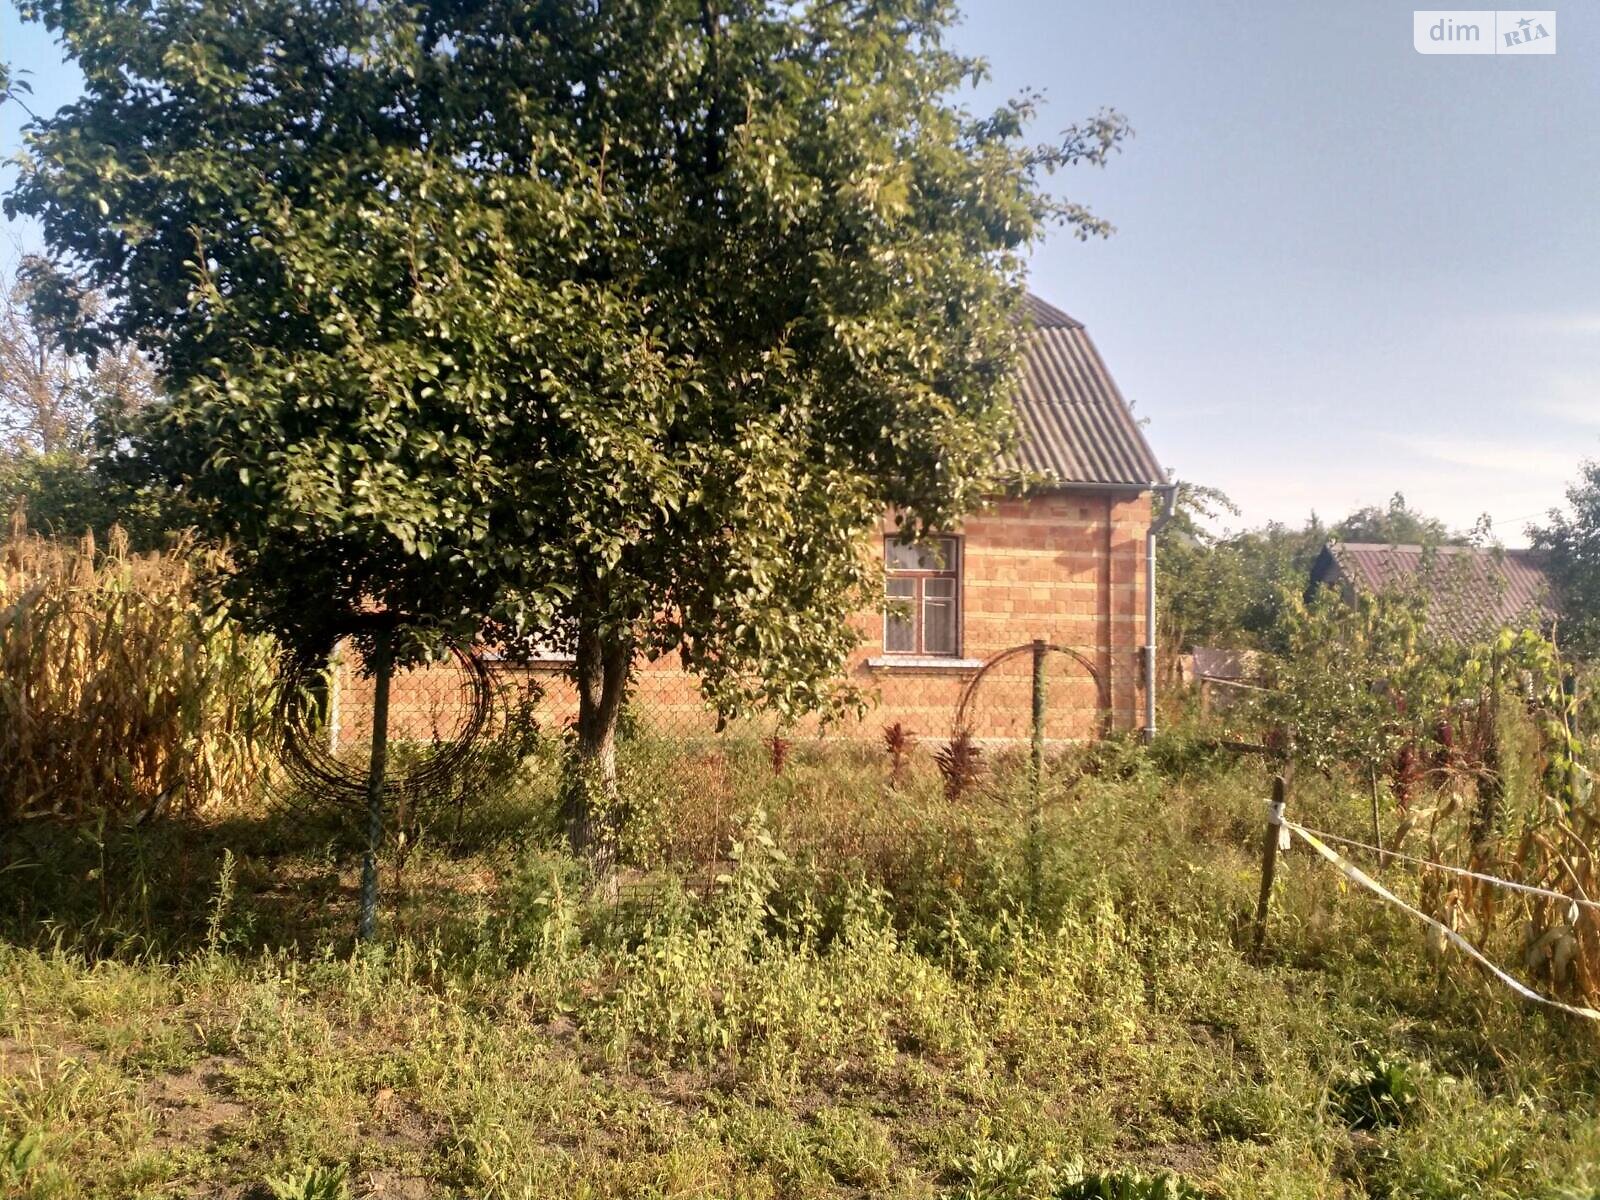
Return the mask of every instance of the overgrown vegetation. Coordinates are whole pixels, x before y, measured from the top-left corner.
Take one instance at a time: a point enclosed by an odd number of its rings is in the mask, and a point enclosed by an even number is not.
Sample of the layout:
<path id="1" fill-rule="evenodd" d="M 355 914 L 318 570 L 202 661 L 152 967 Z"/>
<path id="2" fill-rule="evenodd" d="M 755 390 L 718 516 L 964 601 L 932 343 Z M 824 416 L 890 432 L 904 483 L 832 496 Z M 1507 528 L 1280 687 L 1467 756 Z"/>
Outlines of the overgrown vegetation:
<path id="1" fill-rule="evenodd" d="M 1415 598 L 1284 600 L 1262 698 L 1146 747 L 1119 738 L 1051 757 L 1035 794 L 1026 749 L 918 739 L 901 724 L 853 747 L 771 730 L 671 743 L 624 719 L 616 776 L 622 824 L 618 897 L 590 889 L 592 867 L 563 849 L 563 731 L 510 722 L 492 788 L 391 827 L 382 942 L 346 958 L 356 878 L 350 813 L 274 807 L 259 787 L 270 656 L 197 591 L 204 555 L 42 542 L 18 528 L 7 547 L 3 647 L 10 709 L 7 795 L 18 797 L 0 841 L 0 1180 L 18 1196 L 624 1196 L 1229 1197 L 1573 1197 L 1600 1186 L 1600 1079 L 1591 1027 L 1527 1007 L 1303 854 L 1284 861 L 1264 960 L 1244 953 L 1269 765 L 1217 749 L 1218 734 L 1278 735 L 1297 763 L 1292 814 L 1306 823 L 1584 898 L 1597 890 L 1585 691 L 1545 639 L 1526 631 L 1478 648 L 1432 642 Z M 1385 881 L 1549 993 L 1593 1001 L 1599 960 L 1593 914 L 1544 897 L 1507 897 L 1472 881 L 1401 865 Z"/>
<path id="2" fill-rule="evenodd" d="M 881 590 L 860 545 L 891 510 L 909 535 L 951 526 L 1002 485 L 1028 249 L 1055 225 L 1087 238 L 1110 227 L 1047 180 L 1071 164 L 1104 165 L 1128 132 L 1121 116 L 1105 110 L 1045 141 L 1032 140 L 1033 94 L 978 112 L 968 105 L 987 67 L 952 48 L 950 0 L 725 0 L 485 0 L 471 5 L 264 3 L 244 15 L 222 0 L 141 9 L 34 0 L 21 10 L 48 30 L 83 79 L 76 102 L 32 120 L 6 214 L 37 218 L 52 257 L 77 272 L 67 297 L 104 295 L 104 307 L 76 306 L 69 344 L 88 349 L 130 342 L 150 356 L 163 392 L 111 454 L 153 485 L 176 485 L 198 526 L 233 543 L 231 590 L 245 615 L 306 658 L 323 655 L 365 615 L 355 648 L 378 662 L 375 610 L 406 629 L 419 654 L 446 635 L 518 649 L 555 646 L 574 655 L 578 707 L 567 810 L 569 837 L 603 864 L 616 854 L 615 739 L 635 657 L 676 658 L 723 713 L 845 711 L 856 698 L 843 669 L 858 639 L 849 618 Z"/>
<path id="3" fill-rule="evenodd" d="M 1305 592 L 1309 572 L 1318 554 L 1330 541 L 1438 546 L 1476 543 L 1485 537 L 1482 527 L 1469 532 L 1452 532 L 1442 522 L 1411 507 L 1402 493 L 1395 493 L 1385 505 L 1364 505 L 1329 525 L 1312 512 L 1299 527 L 1276 521 L 1246 530 L 1218 529 L 1239 511 L 1221 490 L 1192 483 L 1181 483 L 1175 518 L 1162 536 L 1158 625 L 1161 644 L 1169 657 L 1197 645 L 1279 650 L 1286 605 Z"/>
<path id="4" fill-rule="evenodd" d="M 33 1197 L 270 1194 L 449 1196 L 1216 1196 L 1559 1197 L 1600 1186 L 1600 1080 L 1591 1029 L 1528 1009 L 1451 958 L 1435 958 L 1405 919 L 1335 887 L 1319 865 L 1292 855 L 1283 872 L 1270 959 L 1253 964 L 1238 932 L 1254 896 L 1264 774 L 1185 736 L 1149 749 L 1118 742 L 1049 762 L 1043 803 L 1034 811 L 1024 761 L 995 760 L 978 787 L 952 800 L 929 753 L 910 754 L 894 787 L 887 754 L 797 741 L 780 776 L 757 738 L 709 763 L 628 741 L 619 776 L 639 805 L 637 866 L 616 905 L 584 897 L 585 866 L 567 856 L 553 822 L 560 789 L 533 757 L 528 784 L 460 830 L 424 830 L 396 881 L 384 944 L 346 959 L 341 951 L 357 878 L 334 826 L 300 816 L 158 824 L 139 833 L 149 869 L 104 912 L 87 886 L 96 862 L 88 848 L 8 844 L 0 871 L 0 1119 L 18 1152 L 14 1192 Z M 1295 789 L 1299 812 L 1322 826 L 1358 827 L 1365 799 L 1310 774 Z"/>
<path id="5" fill-rule="evenodd" d="M 141 491 L 103 467 L 96 453 L 116 443 L 128 419 L 154 399 L 154 379 L 141 357 L 127 345 L 115 344 L 94 359 L 65 349 L 57 319 L 61 294 L 69 288 L 63 276 L 37 257 L 24 257 L 14 273 L 0 274 L 0 513 L 25 507 L 36 530 L 70 538 L 93 532 L 103 539 L 116 524 L 138 550 L 162 546 L 169 532 L 183 523 L 184 515 L 162 490 Z M 93 309 L 97 298 L 82 295 L 77 301 Z M 0 80 L 0 103 L 6 93 Z"/>
<path id="6" fill-rule="evenodd" d="M 1600 1001 L 1600 922 L 1581 910 L 1600 889 L 1600 861 L 1593 850 L 1600 828 L 1588 743 L 1595 732 L 1588 688 L 1552 642 L 1534 630 L 1506 631 L 1478 646 L 1430 634 L 1422 595 L 1401 593 L 1359 597 L 1353 604 L 1325 591 L 1306 601 L 1288 598 L 1280 635 L 1284 652 L 1267 660 L 1267 689 L 1230 714 L 1232 721 L 1275 732 L 1293 764 L 1370 798 L 1371 814 L 1360 841 L 1547 890 L 1546 896 L 1509 892 L 1478 880 L 1424 867 L 1421 872 L 1423 907 L 1450 928 L 1466 932 L 1558 993 L 1590 1005 Z"/>
<path id="7" fill-rule="evenodd" d="M 1451 930 L 1462 932 L 1550 992 L 1587 1005 L 1600 1000 L 1600 926 L 1587 909 L 1600 869 L 1593 847 L 1600 832 L 1589 747 L 1595 735 L 1592 669 L 1570 655 L 1585 651 L 1592 599 L 1583 586 L 1582 564 L 1593 499 L 1581 484 L 1571 491 L 1572 516 L 1557 514 L 1537 538 L 1549 554 L 1562 619 L 1541 630 L 1542 613 L 1526 613 L 1527 628 L 1480 628 L 1473 598 L 1487 587 L 1466 560 L 1427 552 L 1448 542 L 1482 540 L 1486 527 L 1460 536 L 1409 508 L 1398 493 L 1386 510 L 1363 508 L 1325 532 L 1314 518 L 1300 534 L 1279 527 L 1219 537 L 1206 534 L 1201 521 L 1230 509 L 1225 497 L 1207 488 L 1186 488 L 1171 553 L 1163 622 L 1171 653 L 1191 634 L 1253 651 L 1254 684 L 1224 705 L 1219 733 L 1265 745 L 1303 775 L 1308 771 L 1369 800 L 1369 820 L 1340 832 L 1366 843 L 1547 890 L 1534 896 L 1423 865 L 1420 869 L 1422 907 Z M 1325 538 L 1423 545 L 1418 577 L 1380 594 L 1307 589 L 1306 567 Z"/>
<path id="8" fill-rule="evenodd" d="M 1212 727 L 1073 750 L 1033 770 L 1025 752 L 891 726 L 858 747 L 799 737 L 788 717 L 854 700 L 834 684 L 853 644 L 846 619 L 875 581 L 858 545 L 889 507 L 918 529 L 947 526 L 998 486 L 1026 248 L 1053 219 L 1086 237 L 1108 227 L 1043 186 L 1059 166 L 1104 163 L 1128 130 L 1108 111 L 1041 147 L 1025 142 L 1033 97 L 975 117 L 956 99 L 984 70 L 946 47 L 946 3 L 322 5 L 269 3 L 244 21 L 216 0 L 146 8 L 29 3 L 85 75 L 82 102 L 38 119 L 8 211 L 40 217 L 51 250 L 86 273 L 73 281 L 41 263 L 0 298 L 0 495 L 28 497 L 45 526 L 96 537 L 51 544 L 14 527 L 0 569 L 0 1179 L 7 1197 L 880 1196 L 992 1200 L 1195 1200 L 1200 1197 L 1571 1198 L 1600 1194 L 1600 1069 L 1593 1027 L 1523 1005 L 1304 854 L 1283 861 L 1266 954 L 1243 953 L 1268 771 L 1292 762 L 1295 818 L 1547 890 L 1511 896 L 1424 864 L 1385 876 L 1399 893 L 1557 996 L 1600 1002 L 1600 867 L 1584 688 L 1552 643 L 1530 629 L 1475 648 L 1429 639 L 1418 596 L 1304 598 L 1304 571 L 1324 539 L 1441 544 L 1453 535 L 1396 498 L 1334 524 L 1210 535 L 1223 495 L 1189 487 L 1164 560 L 1163 638 L 1264 650 L 1263 687 Z M 379 941 L 347 950 L 355 879 L 349 811 L 278 807 L 264 786 L 273 646 L 243 634 L 201 579 L 229 575 L 255 618 L 311 661 L 373 608 L 418 632 L 574 650 L 580 716 L 570 732 L 511 720 L 471 787 L 393 821 L 383 862 L 394 900 Z M 630 669 L 638 654 L 678 656 L 725 716 L 760 707 L 779 727 L 669 745 L 626 719 Z M 1552 554 L 1577 646 L 1593 647 L 1595 469 L 1538 540 Z M 140 545 L 191 519 L 237 542 L 232 560 L 187 540 L 142 556 L 111 523 L 142 518 Z M 27 88 L 0 66 L 0 101 Z"/>
<path id="9" fill-rule="evenodd" d="M 1533 545 L 1545 553 L 1550 575 L 1562 594 L 1565 640 L 1571 650 L 1592 657 L 1600 655 L 1600 461 L 1590 460 L 1581 465 L 1579 478 L 1568 487 L 1566 508 L 1549 511 L 1546 522 L 1529 528 Z"/>

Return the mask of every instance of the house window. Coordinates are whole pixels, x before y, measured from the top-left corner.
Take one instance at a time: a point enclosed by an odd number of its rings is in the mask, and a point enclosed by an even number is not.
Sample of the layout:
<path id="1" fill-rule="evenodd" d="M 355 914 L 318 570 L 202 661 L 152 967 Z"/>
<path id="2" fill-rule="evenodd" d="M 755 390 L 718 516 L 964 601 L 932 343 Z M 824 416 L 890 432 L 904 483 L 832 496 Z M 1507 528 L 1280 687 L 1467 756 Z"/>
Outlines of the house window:
<path id="1" fill-rule="evenodd" d="M 886 579 L 886 606 L 883 647 L 888 654 L 956 657 L 960 651 L 959 541 L 954 537 L 938 537 L 915 543 L 892 537 L 885 539 Z"/>

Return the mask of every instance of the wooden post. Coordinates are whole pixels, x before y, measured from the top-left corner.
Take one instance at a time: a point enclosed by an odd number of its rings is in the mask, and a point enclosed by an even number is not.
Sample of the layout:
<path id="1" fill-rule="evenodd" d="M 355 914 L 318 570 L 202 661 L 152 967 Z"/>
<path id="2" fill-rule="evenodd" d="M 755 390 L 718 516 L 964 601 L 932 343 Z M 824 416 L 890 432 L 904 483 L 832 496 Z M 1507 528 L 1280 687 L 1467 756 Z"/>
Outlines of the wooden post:
<path id="1" fill-rule="evenodd" d="M 1378 866 L 1382 869 L 1386 864 L 1386 856 L 1383 849 L 1380 821 L 1380 804 L 1377 766 L 1370 766 L 1369 771 L 1373 844 L 1377 851 Z"/>
<path id="2" fill-rule="evenodd" d="M 1264 942 L 1266 923 L 1275 876 L 1286 797 L 1285 776 L 1281 773 L 1274 776 L 1272 799 L 1263 840 L 1262 857 L 1262 879 L 1255 917 L 1253 950 L 1259 954 Z"/>
<path id="3" fill-rule="evenodd" d="M 371 750 L 367 796 L 368 827 L 361 882 L 360 907 L 357 941 L 369 941 L 375 936 L 378 893 L 377 857 L 382 838 L 383 820 L 383 797 L 386 769 L 387 733 L 391 669 L 391 631 L 385 627 L 376 630 L 373 662 L 374 698 Z"/>

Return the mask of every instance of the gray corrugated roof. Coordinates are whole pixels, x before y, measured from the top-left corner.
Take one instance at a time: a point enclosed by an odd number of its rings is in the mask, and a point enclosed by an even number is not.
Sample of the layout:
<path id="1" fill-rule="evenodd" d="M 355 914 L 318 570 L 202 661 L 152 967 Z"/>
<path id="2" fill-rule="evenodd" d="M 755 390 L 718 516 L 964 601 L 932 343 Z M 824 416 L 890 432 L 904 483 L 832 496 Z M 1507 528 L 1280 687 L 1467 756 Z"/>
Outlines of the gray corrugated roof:
<path id="1" fill-rule="evenodd" d="M 1024 311 L 1027 319 L 1035 329 L 1050 328 L 1083 328 L 1083 324 L 1063 311 L 1031 293 L 1026 293 L 1024 300 Z"/>
<path id="2" fill-rule="evenodd" d="M 1082 323 L 1031 294 L 1026 297 L 1025 310 L 1031 328 L 1024 347 L 1020 385 L 1014 403 L 1019 425 L 1019 444 L 1007 467 L 1044 475 L 1062 484 L 1114 484 L 1142 486 L 1165 482 L 1166 476 Z"/>
<path id="3" fill-rule="evenodd" d="M 1364 543 L 1329 543 L 1313 566 L 1312 583 L 1342 580 L 1364 590 L 1378 593 L 1421 586 L 1429 595 L 1428 625 L 1434 632 L 1453 638 L 1472 641 L 1506 628 L 1555 619 L 1551 585 L 1540 554 L 1532 550 L 1454 546 L 1389 545 Z"/>

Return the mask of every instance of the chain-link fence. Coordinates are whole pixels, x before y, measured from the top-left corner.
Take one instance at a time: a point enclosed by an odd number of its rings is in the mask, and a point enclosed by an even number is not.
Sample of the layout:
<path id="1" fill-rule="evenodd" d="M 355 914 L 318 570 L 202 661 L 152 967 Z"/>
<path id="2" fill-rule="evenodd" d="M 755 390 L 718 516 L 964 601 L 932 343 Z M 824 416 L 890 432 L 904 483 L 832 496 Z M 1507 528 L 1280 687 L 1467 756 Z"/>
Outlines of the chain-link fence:
<path id="1" fill-rule="evenodd" d="M 897 723 L 915 730 L 921 738 L 945 739 L 965 731 L 981 744 L 1003 746 L 1034 738 L 1035 690 L 1043 690 L 1042 735 L 1049 744 L 1077 743 L 1103 734 L 1110 729 L 1110 699 L 1103 682 L 1103 671 L 1084 650 L 1039 641 L 1009 648 L 982 660 L 957 660 L 948 665 L 925 659 L 903 666 L 879 658 L 856 670 L 870 704 L 862 716 L 832 720 L 760 718 L 729 724 L 706 702 L 695 679 L 676 667 L 641 662 L 631 678 L 622 724 L 624 731 L 680 741 L 690 748 L 707 739 L 781 732 L 788 738 L 844 742 L 876 741 L 882 728 Z M 442 741 L 458 735 L 470 705 L 471 687 L 457 658 L 395 672 L 390 691 L 390 737 L 395 740 Z M 487 656 L 481 660 L 494 683 L 496 720 L 521 719 L 547 730 L 562 730 L 576 724 L 579 701 L 569 658 L 515 662 Z M 327 730 L 331 748 L 358 748 L 370 739 L 374 682 L 355 656 L 341 651 L 331 673 L 332 696 Z M 1043 657 L 1043 674 L 1035 670 L 1037 656 Z"/>
<path id="2" fill-rule="evenodd" d="M 887 664 L 875 659 L 857 667 L 858 683 L 870 702 L 864 713 L 826 722 L 811 717 L 789 722 L 770 715 L 724 722 L 706 701 L 693 677 L 671 665 L 643 662 L 635 669 L 618 729 L 619 762 L 648 763 L 663 791 L 677 784 L 713 794 L 733 791 L 738 778 L 760 772 L 777 776 L 801 761 L 876 762 L 897 779 L 938 766 L 960 742 L 969 745 L 971 758 L 997 764 L 1053 753 L 1105 733 L 1112 717 L 1102 669 L 1085 650 L 1037 641 L 1013 647 L 979 662 Z M 516 752 L 525 782 L 538 794 L 555 788 L 579 707 L 571 660 L 557 658 L 520 662 L 458 654 L 436 663 L 394 671 L 390 682 L 387 719 L 392 774 L 402 776 L 468 735 L 478 743 L 479 757 L 503 744 Z M 320 756 L 345 762 L 350 778 L 364 778 L 372 739 L 375 680 L 352 651 L 342 650 L 328 673 Z M 461 821 L 472 799 L 447 786 L 437 796 L 416 794 L 412 804 L 452 807 Z M 471 773 L 471 786 L 489 788 L 481 768 Z M 481 696 L 480 665 L 489 696 Z M 487 702 L 488 715 L 475 714 Z"/>
<path id="3" fill-rule="evenodd" d="M 1069 749 L 1106 731 L 1113 715 L 1103 674 L 1087 652 L 1037 640 L 975 662 L 860 664 L 862 690 L 876 703 L 848 719 L 784 721 L 772 714 L 721 721 L 691 675 L 659 664 L 640 664 L 632 675 L 615 742 L 617 812 L 607 816 L 623 871 L 620 886 L 649 888 L 652 868 L 672 864 L 674 885 L 708 893 L 726 873 L 751 823 L 772 812 L 805 826 L 796 842 L 829 846 L 840 861 L 893 843 L 895 825 L 930 804 L 1037 801 Z M 418 845 L 480 845 L 499 838 L 521 845 L 560 838 L 573 767 L 579 704 L 571 660 L 501 661 L 471 650 L 454 650 L 437 661 L 377 672 L 348 645 L 326 666 L 303 674 L 286 693 L 298 698 L 285 725 L 286 801 L 341 828 L 341 837 L 365 847 L 362 931 L 372 930 L 380 861 L 399 874 Z"/>

